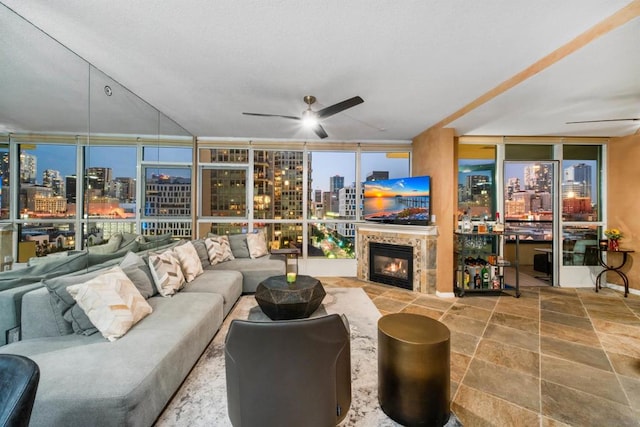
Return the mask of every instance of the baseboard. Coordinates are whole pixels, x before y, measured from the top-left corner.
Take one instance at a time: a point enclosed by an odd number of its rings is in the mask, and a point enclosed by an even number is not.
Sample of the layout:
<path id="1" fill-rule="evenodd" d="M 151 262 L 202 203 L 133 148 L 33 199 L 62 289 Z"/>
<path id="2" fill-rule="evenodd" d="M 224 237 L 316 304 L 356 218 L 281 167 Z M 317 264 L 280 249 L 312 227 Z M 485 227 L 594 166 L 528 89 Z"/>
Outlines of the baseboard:
<path id="1" fill-rule="evenodd" d="M 455 296 L 456 295 L 452 292 L 444 292 L 436 291 L 436 296 L 442 298 L 454 298 Z"/>
<path id="2" fill-rule="evenodd" d="M 624 293 L 624 286 L 610 283 L 606 283 L 605 287 Z M 631 288 L 629 288 L 629 293 L 632 294 L 636 295 L 640 295 L 640 290 Z"/>

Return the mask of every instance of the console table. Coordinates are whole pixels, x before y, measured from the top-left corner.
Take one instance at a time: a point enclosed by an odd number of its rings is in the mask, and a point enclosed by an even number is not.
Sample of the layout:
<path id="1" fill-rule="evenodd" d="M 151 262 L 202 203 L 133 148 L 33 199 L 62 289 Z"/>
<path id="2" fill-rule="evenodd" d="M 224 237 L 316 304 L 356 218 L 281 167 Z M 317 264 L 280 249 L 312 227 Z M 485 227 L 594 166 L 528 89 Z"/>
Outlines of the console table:
<path id="1" fill-rule="evenodd" d="M 597 275 L 595 283 L 595 289 L 596 293 L 601 287 L 601 280 L 604 275 L 606 280 L 606 272 L 614 272 L 622 278 L 625 290 L 624 297 L 627 297 L 629 292 L 629 283 L 628 278 L 622 270 L 627 261 L 629 252 L 630 253 L 636 252 L 633 250 L 620 249 L 616 251 L 613 251 L 601 248 L 598 254 L 598 260 L 600 264 L 604 269 Z M 608 254 L 607 259 L 609 258 L 609 254 L 622 254 L 622 259 L 620 263 L 611 265 L 606 263 L 603 257 L 604 252 Z"/>

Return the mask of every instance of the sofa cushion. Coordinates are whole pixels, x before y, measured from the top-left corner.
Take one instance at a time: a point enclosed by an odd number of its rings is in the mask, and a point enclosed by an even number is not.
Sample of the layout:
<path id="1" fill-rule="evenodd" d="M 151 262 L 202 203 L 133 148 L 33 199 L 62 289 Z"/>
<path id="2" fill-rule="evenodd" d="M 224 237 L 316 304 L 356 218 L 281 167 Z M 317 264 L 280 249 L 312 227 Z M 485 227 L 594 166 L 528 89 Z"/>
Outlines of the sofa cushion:
<path id="1" fill-rule="evenodd" d="M 118 250 L 123 237 L 121 233 L 114 233 L 109 239 L 107 243 L 93 246 L 88 246 L 87 249 L 89 253 L 96 254 L 108 254 L 116 252 Z"/>
<path id="2" fill-rule="evenodd" d="M 247 241 L 247 234 L 232 234 L 228 236 L 230 244 L 231 250 L 235 258 L 250 258 L 250 253 Z"/>
<path id="3" fill-rule="evenodd" d="M 71 251 L 63 251 L 49 254 L 45 256 L 35 257 L 30 257 L 27 263 L 27 266 L 31 266 L 53 262 L 58 262 L 62 258 L 67 257 Z"/>
<path id="4" fill-rule="evenodd" d="M 233 270 L 241 272 L 243 276 L 243 293 L 254 293 L 259 283 L 267 278 L 272 276 L 285 274 L 285 265 L 284 258 L 280 256 L 270 255 L 254 259 L 236 259 L 210 266 L 206 269 L 219 270 Z"/>
<path id="5" fill-rule="evenodd" d="M 225 236 L 218 236 L 216 237 L 210 237 L 205 240 L 205 244 L 209 255 L 209 260 L 211 265 L 213 265 L 226 261 L 235 259 L 230 247 L 229 237 Z"/>
<path id="6" fill-rule="evenodd" d="M 21 285 L 34 283 L 46 278 L 58 276 L 78 271 L 88 267 L 88 252 L 84 251 L 64 257 L 55 257 L 55 261 L 35 265 L 21 269 L 15 269 L 0 273 L 0 291 L 13 288 Z"/>
<path id="7" fill-rule="evenodd" d="M 127 249 L 135 252 L 139 244 L 143 237 L 135 233 L 121 232 L 122 238 L 118 250 Z"/>
<path id="8" fill-rule="evenodd" d="M 249 254 L 252 259 L 258 258 L 264 256 L 268 254 L 268 250 L 266 240 L 264 233 L 261 230 L 260 232 L 248 234 L 247 237 L 247 244 L 249 248 Z"/>
<path id="9" fill-rule="evenodd" d="M 169 296 L 174 294 L 184 286 L 184 277 L 178 260 L 175 256 L 172 251 L 168 250 L 159 254 L 149 254 L 149 266 L 157 289 L 162 296 Z"/>
<path id="10" fill-rule="evenodd" d="M 180 264 L 185 280 L 188 283 L 194 280 L 198 275 L 202 274 L 203 270 L 197 251 L 191 242 L 186 242 L 185 244 L 179 245 L 173 248 L 173 251 Z"/>
<path id="11" fill-rule="evenodd" d="M 215 293 L 223 296 L 223 315 L 226 317 L 242 294 L 243 276 L 240 272 L 232 270 L 210 270 L 206 270 L 180 292 L 182 293 L 193 292 Z"/>
<path id="12" fill-rule="evenodd" d="M 73 297 L 102 335 L 110 341 L 114 341 L 124 335 L 129 329 L 143 318 L 152 312 L 152 309 L 131 281 L 120 267 L 114 267 L 83 283 L 67 287 L 68 293 Z"/>
<path id="13" fill-rule="evenodd" d="M 98 331 L 97 330 L 84 311 L 78 306 L 72 296 L 67 292 L 67 287 L 78 284 L 84 283 L 96 277 L 103 272 L 101 270 L 91 272 L 82 274 L 57 277 L 44 280 L 43 283 L 49 292 L 57 328 L 60 335 L 66 335 L 74 332 L 79 334 L 90 335 Z"/>
<path id="14" fill-rule="evenodd" d="M 172 242 L 173 236 L 170 232 L 165 234 L 157 235 L 146 235 L 141 237 L 139 244 L 139 248 L 141 251 L 145 250 L 149 250 L 156 249 Z"/>
<path id="15" fill-rule="evenodd" d="M 119 265 L 134 284 L 141 294 L 146 299 L 152 297 L 158 293 L 149 265 L 137 254 L 129 251 L 122 260 Z"/>

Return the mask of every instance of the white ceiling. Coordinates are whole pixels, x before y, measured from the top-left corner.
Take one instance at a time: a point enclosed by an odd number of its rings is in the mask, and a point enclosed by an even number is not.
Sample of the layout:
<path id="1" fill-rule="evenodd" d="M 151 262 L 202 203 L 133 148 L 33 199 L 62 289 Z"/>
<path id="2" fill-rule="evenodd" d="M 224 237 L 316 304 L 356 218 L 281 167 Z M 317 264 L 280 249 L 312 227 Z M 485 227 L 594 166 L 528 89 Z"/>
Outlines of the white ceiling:
<path id="1" fill-rule="evenodd" d="M 316 110 L 359 94 L 365 102 L 323 122 L 331 140 L 408 140 L 440 121 L 633 2 L 637 17 L 640 0 L 432 0 L 428 1 L 332 0 L 172 0 L 112 0 L 103 2 L 80 0 L 1 0 L 6 5 L 193 133 L 202 137 L 316 139 L 315 135 L 286 119 L 243 116 L 244 111 L 298 116 L 305 107 L 301 97 L 308 94 L 317 96 Z M 561 135 L 616 136 L 632 134 L 640 127 L 640 121 L 568 126 L 567 121 L 640 117 L 640 18 L 635 18 L 450 123 L 460 135 Z M 48 122 L 62 123 L 63 117 L 55 118 L 47 104 L 31 111 L 29 120 L 49 114 Z M 5 129 L 20 128 L 6 113 L 0 120 Z M 11 27 L 0 27 L 1 39 L 12 39 Z M 13 99 L 13 115 L 21 106 Z"/>

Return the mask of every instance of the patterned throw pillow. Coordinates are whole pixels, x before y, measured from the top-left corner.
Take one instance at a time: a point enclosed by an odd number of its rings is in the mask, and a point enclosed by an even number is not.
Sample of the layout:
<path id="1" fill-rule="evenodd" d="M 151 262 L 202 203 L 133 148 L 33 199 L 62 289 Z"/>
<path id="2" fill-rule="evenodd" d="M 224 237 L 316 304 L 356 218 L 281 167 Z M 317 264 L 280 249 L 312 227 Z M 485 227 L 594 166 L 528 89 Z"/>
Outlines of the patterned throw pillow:
<path id="1" fill-rule="evenodd" d="M 169 249 L 161 254 L 149 254 L 149 264 L 156 287 L 162 296 L 168 296 L 172 295 L 183 287 L 185 281 L 179 261 Z"/>
<path id="2" fill-rule="evenodd" d="M 122 336 L 135 324 L 152 312 L 152 308 L 146 301 L 125 273 L 119 267 L 115 267 L 84 283 L 67 287 L 67 291 L 73 297 L 102 335 L 110 341 L 114 341 Z"/>
<path id="3" fill-rule="evenodd" d="M 187 243 L 174 247 L 173 251 L 179 262 L 184 276 L 187 283 L 192 281 L 199 275 L 203 273 L 203 270 L 197 250 L 191 242 L 185 242 Z"/>
<path id="4" fill-rule="evenodd" d="M 236 259 L 235 258 L 231 250 L 231 249 L 229 240 L 227 236 L 219 236 L 215 237 L 210 237 L 205 240 L 205 244 L 209 255 L 209 260 L 212 266 L 224 261 Z"/>
<path id="5" fill-rule="evenodd" d="M 268 250 L 265 236 L 263 232 L 256 232 L 258 233 L 247 234 L 247 242 L 251 258 L 256 258 L 261 257 L 268 254 Z"/>

